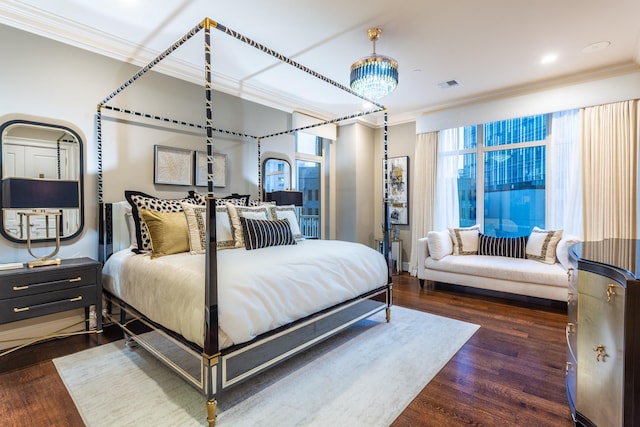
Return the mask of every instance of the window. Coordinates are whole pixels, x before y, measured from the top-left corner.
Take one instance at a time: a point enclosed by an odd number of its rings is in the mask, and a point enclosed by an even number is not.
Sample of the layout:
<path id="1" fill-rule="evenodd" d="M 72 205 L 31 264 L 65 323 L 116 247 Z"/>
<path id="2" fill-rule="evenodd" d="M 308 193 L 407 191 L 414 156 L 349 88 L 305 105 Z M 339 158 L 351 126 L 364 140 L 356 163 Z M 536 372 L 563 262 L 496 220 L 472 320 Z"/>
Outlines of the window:
<path id="1" fill-rule="evenodd" d="M 300 225 L 303 236 L 309 237 L 322 238 L 321 228 L 322 197 L 322 142 L 321 138 L 308 134 L 298 132 L 296 135 L 296 165 L 297 189 L 303 193 L 303 205 L 300 212 Z"/>
<path id="2" fill-rule="evenodd" d="M 445 195 L 438 196 L 438 203 L 449 203 L 453 208 L 449 216 L 458 217 L 459 226 L 469 226 L 482 222 L 484 234 L 501 237 L 527 235 L 534 226 L 545 227 L 546 181 L 547 115 L 537 115 L 442 131 L 438 165 L 438 192 L 456 194 L 455 200 L 448 202 Z"/>

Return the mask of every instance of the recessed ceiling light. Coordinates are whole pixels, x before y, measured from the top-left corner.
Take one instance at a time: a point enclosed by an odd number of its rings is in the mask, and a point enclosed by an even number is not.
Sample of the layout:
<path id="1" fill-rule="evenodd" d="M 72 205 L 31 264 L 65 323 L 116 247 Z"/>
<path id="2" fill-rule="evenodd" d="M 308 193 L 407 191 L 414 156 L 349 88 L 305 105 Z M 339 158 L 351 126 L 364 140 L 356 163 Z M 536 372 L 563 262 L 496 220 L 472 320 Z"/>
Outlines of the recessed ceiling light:
<path id="1" fill-rule="evenodd" d="M 602 41 L 594 43 L 593 43 L 586 46 L 582 49 L 582 53 L 591 53 L 599 51 L 607 48 L 611 45 L 611 41 Z"/>
<path id="2" fill-rule="evenodd" d="M 540 62 L 542 63 L 540 64 L 549 64 L 554 62 L 558 59 L 558 55 L 554 53 L 550 54 L 548 54 L 542 57 Z"/>

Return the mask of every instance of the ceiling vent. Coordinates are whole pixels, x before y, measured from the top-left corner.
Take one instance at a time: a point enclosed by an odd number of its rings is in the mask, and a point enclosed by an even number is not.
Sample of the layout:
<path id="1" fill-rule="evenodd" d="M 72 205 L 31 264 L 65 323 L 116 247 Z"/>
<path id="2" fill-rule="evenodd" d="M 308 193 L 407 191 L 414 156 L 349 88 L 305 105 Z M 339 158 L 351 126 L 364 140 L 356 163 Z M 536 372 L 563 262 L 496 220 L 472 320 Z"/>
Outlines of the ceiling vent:
<path id="1" fill-rule="evenodd" d="M 448 89 L 460 86 L 461 84 L 457 81 L 454 79 L 452 80 L 444 81 L 436 84 L 438 85 L 435 85 L 441 89 Z"/>

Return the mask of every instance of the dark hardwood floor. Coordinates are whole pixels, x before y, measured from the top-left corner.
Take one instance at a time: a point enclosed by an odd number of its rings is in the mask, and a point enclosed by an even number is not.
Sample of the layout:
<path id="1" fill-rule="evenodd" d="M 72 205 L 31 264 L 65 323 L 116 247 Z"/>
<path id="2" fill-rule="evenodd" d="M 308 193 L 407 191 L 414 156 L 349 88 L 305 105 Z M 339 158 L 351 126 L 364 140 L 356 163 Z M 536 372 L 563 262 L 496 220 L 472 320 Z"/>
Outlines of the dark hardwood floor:
<path id="1" fill-rule="evenodd" d="M 421 289 L 414 277 L 404 274 L 394 277 L 394 304 L 478 324 L 480 328 L 475 334 L 410 404 L 394 423 L 392 427 L 417 426 L 572 426 L 564 385 L 566 312 L 561 309 L 538 306 L 483 296 L 469 295 L 445 290 Z M 51 359 L 76 352 L 96 345 L 94 336 L 78 336 L 46 342 L 25 348 L 0 358 L 0 426 L 83 426 L 82 421 L 56 371 Z M 113 328 L 106 328 L 103 341 L 108 342 L 119 338 L 121 333 Z"/>

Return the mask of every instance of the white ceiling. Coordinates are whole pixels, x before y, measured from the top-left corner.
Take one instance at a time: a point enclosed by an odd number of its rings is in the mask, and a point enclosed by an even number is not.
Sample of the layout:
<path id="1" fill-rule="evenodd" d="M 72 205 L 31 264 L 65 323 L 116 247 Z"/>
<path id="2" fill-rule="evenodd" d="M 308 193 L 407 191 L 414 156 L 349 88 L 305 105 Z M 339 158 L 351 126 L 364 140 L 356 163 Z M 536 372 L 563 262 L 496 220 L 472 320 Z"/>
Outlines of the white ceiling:
<path id="1" fill-rule="evenodd" d="M 244 0 L 222 1 L 200 0 L 117 0 L 103 1 L 69 0 L 0 0 L 0 22 L 141 66 L 148 62 L 207 17 L 347 87 L 351 63 L 373 51 L 365 31 L 375 25 L 384 29 L 376 48 L 378 53 L 390 56 L 399 62 L 400 83 L 395 92 L 380 100 L 388 110 L 391 124 L 415 119 L 422 113 L 591 78 L 626 73 L 640 68 L 640 0 L 398 0 L 394 1 L 372 0 Z M 216 30 L 212 30 L 214 88 L 287 111 L 297 110 L 328 118 L 350 114 L 362 108 L 361 100 L 316 80 L 288 65 Z M 203 39 L 199 34 L 174 53 L 161 71 L 198 83 L 203 81 Z M 458 87 L 440 89 L 437 84 L 449 80 L 459 81 Z M 540 59 L 547 54 L 557 54 L 557 61 L 544 65 Z M 600 50 L 587 47 L 603 41 L 610 42 L 610 46 Z M 380 124 L 381 117 L 374 117 L 375 124 Z"/>

